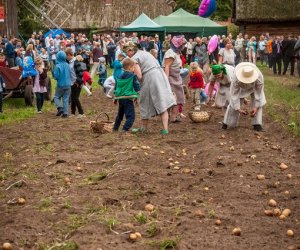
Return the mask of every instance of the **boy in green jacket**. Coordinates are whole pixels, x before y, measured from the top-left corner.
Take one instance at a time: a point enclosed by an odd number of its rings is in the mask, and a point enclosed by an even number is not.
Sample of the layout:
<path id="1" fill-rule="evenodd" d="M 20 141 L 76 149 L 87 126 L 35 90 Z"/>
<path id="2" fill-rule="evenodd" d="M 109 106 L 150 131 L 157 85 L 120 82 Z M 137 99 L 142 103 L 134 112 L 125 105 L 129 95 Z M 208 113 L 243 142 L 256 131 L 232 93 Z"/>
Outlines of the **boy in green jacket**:
<path id="1" fill-rule="evenodd" d="M 137 76 L 133 73 L 134 71 L 135 61 L 129 58 L 125 58 L 122 62 L 124 72 L 116 79 L 115 94 L 115 99 L 119 104 L 119 108 L 117 116 L 115 122 L 113 130 L 118 131 L 124 116 L 126 117 L 126 121 L 123 127 L 123 131 L 129 131 L 133 124 L 135 120 L 134 98 L 135 99 L 139 98 L 138 92 L 140 89 L 140 85 L 138 81 Z"/>

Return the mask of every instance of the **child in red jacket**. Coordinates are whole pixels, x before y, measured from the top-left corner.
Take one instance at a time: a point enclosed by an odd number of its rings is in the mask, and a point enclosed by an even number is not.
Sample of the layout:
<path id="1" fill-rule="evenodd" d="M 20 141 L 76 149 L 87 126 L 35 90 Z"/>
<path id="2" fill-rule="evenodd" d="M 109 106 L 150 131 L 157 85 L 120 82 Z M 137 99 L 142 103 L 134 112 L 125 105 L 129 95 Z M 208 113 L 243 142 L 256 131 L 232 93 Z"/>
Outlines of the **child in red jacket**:
<path id="1" fill-rule="evenodd" d="M 91 96 L 92 94 L 92 81 L 90 73 L 88 71 L 84 71 L 83 74 L 83 83 L 82 88 L 87 92 L 88 96 Z"/>
<path id="2" fill-rule="evenodd" d="M 193 62 L 189 65 L 191 66 L 190 75 L 190 81 L 188 85 L 188 86 L 191 90 L 192 101 L 194 105 L 194 109 L 196 110 L 200 110 L 200 95 L 202 98 L 202 102 L 204 102 L 205 104 L 206 96 L 204 88 L 204 84 L 203 73 L 197 62 Z"/>

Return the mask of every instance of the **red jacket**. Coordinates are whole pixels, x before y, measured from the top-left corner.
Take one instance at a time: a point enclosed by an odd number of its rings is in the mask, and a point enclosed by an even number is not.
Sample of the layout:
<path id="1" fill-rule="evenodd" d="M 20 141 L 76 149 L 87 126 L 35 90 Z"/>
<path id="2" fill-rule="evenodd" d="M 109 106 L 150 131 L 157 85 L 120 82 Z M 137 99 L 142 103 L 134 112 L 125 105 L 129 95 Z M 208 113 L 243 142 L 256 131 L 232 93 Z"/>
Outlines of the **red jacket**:
<path id="1" fill-rule="evenodd" d="M 189 87 L 193 89 L 200 88 L 204 89 L 204 83 L 203 74 L 202 76 L 201 72 L 191 72 L 190 75 L 190 81 L 188 85 Z"/>
<path id="2" fill-rule="evenodd" d="M 89 72 L 88 71 L 84 71 L 83 74 L 83 83 L 85 86 L 87 82 L 90 84 L 92 84 L 92 80 Z"/>

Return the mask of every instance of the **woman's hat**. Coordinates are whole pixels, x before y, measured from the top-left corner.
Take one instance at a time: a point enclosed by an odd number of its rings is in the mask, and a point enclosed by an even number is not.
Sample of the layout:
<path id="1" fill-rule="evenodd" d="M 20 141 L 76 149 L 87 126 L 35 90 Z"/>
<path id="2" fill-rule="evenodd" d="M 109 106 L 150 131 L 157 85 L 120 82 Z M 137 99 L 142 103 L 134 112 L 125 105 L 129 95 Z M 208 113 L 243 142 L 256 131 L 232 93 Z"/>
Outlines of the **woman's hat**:
<path id="1" fill-rule="evenodd" d="M 174 36 L 171 41 L 171 43 L 172 43 L 174 47 L 178 49 L 179 48 L 183 45 L 187 43 L 187 40 L 182 36 Z"/>
<path id="2" fill-rule="evenodd" d="M 238 64 L 235 69 L 235 74 L 238 80 L 239 81 L 245 84 L 249 84 L 255 82 L 259 77 L 260 73 L 257 67 L 252 63 L 247 62 L 243 62 L 243 63 Z"/>

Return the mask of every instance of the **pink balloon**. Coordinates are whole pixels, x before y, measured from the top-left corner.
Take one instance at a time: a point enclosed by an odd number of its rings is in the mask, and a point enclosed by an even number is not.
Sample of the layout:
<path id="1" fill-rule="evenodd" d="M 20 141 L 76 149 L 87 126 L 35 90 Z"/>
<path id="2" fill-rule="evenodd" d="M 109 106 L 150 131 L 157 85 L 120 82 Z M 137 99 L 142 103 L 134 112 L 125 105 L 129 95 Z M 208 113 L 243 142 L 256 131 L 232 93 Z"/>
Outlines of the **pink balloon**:
<path id="1" fill-rule="evenodd" d="M 208 52 L 211 53 L 215 51 L 218 45 L 218 37 L 219 36 L 215 35 L 209 40 L 208 47 Z"/>

